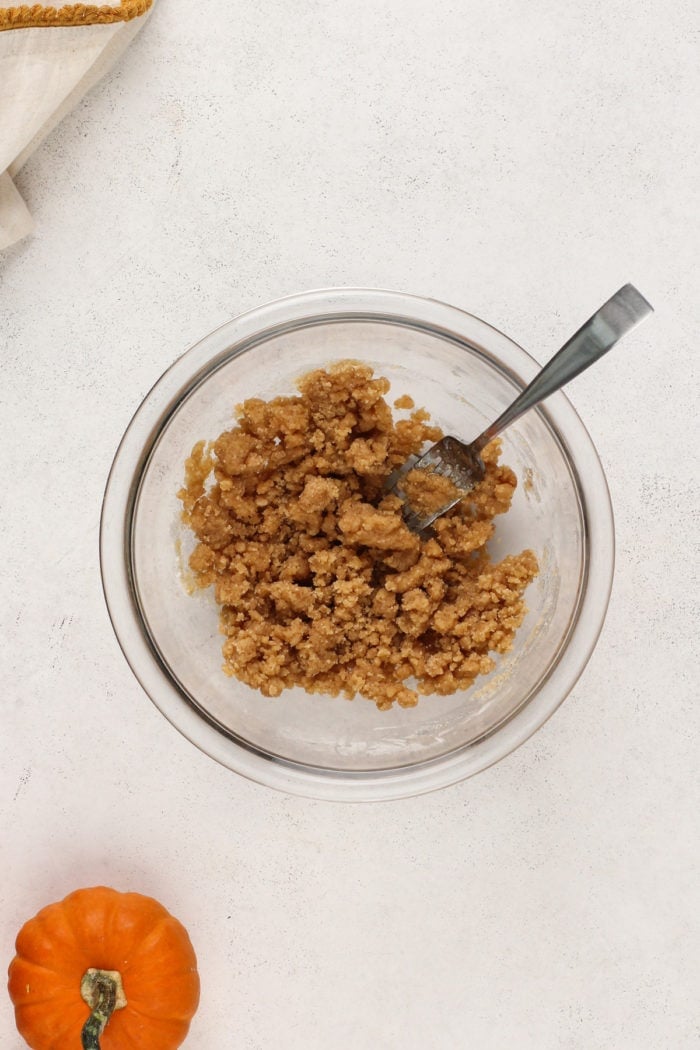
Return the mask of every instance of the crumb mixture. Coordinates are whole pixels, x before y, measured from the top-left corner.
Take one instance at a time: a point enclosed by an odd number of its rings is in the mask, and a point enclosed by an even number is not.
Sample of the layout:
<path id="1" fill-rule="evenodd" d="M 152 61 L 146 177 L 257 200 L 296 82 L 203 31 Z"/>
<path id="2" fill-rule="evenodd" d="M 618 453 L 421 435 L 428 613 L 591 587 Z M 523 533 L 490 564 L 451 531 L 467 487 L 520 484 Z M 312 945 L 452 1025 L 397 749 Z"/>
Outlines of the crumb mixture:
<path id="1" fill-rule="evenodd" d="M 299 394 L 269 401 L 250 399 L 237 408 L 237 423 L 210 445 L 198 442 L 187 461 L 185 485 L 180 492 L 184 519 L 199 541 L 189 560 L 198 587 L 213 586 L 220 613 L 225 672 L 272 697 L 293 686 L 328 695 L 365 696 L 382 708 L 415 706 L 419 694 L 451 694 L 494 668 L 493 654 L 508 651 L 525 614 L 523 591 L 538 572 L 537 558 L 530 549 L 493 564 L 484 546 L 494 532 L 493 517 L 508 510 L 517 483 L 513 471 L 499 463 L 500 443 L 494 440 L 484 451 L 485 479 L 462 502 L 434 523 L 430 535 L 415 535 L 405 526 L 400 498 L 386 493 L 387 478 L 406 460 L 443 436 L 424 409 L 415 409 L 411 397 L 398 398 L 394 407 L 412 412 L 396 422 L 385 398 L 390 383 L 357 362 L 343 362 L 331 368 L 312 372 L 298 382 Z M 441 478 L 416 470 L 410 480 L 411 498 L 428 504 L 441 496 Z"/>

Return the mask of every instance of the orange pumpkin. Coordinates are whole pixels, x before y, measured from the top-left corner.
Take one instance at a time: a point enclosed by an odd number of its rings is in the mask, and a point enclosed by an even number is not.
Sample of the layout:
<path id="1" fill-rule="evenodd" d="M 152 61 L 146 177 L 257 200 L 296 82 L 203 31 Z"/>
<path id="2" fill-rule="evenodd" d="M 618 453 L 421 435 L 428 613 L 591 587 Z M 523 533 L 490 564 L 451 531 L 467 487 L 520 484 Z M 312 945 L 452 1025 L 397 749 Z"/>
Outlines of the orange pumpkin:
<path id="1" fill-rule="evenodd" d="M 33 1050 L 157 1050 L 175 1050 L 185 1037 L 199 1001 L 199 982 L 194 951 L 185 928 L 156 900 L 136 893 L 123 893 L 104 887 L 77 890 L 63 900 L 45 907 L 23 926 L 16 939 L 16 955 L 10 965 L 8 988 L 14 1005 L 17 1028 Z"/>

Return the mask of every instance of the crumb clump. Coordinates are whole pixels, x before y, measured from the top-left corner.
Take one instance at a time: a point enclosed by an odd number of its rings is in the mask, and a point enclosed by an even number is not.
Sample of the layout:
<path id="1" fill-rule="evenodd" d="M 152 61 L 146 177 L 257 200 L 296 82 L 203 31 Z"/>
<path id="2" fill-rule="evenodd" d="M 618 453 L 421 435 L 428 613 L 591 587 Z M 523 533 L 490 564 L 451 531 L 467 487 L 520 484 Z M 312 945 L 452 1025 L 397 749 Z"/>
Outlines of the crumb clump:
<path id="1" fill-rule="evenodd" d="M 423 469 L 413 469 L 408 471 L 401 481 L 401 488 L 408 505 L 421 516 L 437 512 L 443 507 L 459 498 L 460 493 L 456 485 L 449 477 Z"/>
<path id="2" fill-rule="evenodd" d="M 499 463 L 500 445 L 496 440 L 484 449 L 485 477 L 468 497 L 435 522 L 430 535 L 415 535 L 405 526 L 400 498 L 386 492 L 386 481 L 396 468 L 443 435 L 421 407 L 396 423 L 385 398 L 390 384 L 359 362 L 342 362 L 329 369 L 311 372 L 298 382 L 298 394 L 268 401 L 251 398 L 237 408 L 237 424 L 209 445 L 197 443 L 186 463 L 185 483 L 180 492 L 184 520 L 198 540 L 189 562 L 198 588 L 213 586 L 220 613 L 225 672 L 272 697 L 295 685 L 313 693 L 367 697 L 381 709 L 415 706 L 420 694 L 449 694 L 467 687 L 495 666 L 492 654 L 507 652 L 526 612 L 523 591 L 538 572 L 537 558 L 529 549 L 493 564 L 485 547 L 494 530 L 493 517 L 508 511 L 517 482 L 513 470 Z M 441 496 L 434 486 L 445 480 L 416 470 L 410 481 L 411 498 L 428 504 Z M 413 401 L 404 395 L 396 407 L 413 408 Z"/>

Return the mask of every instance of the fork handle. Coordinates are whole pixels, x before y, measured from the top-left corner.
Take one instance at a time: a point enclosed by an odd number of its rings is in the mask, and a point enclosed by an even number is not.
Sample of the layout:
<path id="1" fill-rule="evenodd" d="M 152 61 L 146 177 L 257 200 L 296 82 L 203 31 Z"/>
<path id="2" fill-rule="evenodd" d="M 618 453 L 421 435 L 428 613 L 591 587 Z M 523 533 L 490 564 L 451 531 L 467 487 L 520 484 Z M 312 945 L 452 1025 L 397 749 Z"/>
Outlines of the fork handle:
<path id="1" fill-rule="evenodd" d="M 543 368 L 515 400 L 472 444 L 478 452 L 494 437 L 527 411 L 576 377 L 611 349 L 618 341 L 646 318 L 654 309 L 632 284 L 626 284 L 594 313 Z"/>

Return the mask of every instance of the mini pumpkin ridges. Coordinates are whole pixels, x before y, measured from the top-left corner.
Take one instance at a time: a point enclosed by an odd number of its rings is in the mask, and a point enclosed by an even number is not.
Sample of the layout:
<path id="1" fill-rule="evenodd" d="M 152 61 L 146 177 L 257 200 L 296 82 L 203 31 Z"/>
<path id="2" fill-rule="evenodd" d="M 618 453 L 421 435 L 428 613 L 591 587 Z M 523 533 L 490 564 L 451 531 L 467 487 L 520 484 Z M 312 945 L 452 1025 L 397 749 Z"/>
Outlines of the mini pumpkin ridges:
<path id="1" fill-rule="evenodd" d="M 88 969 L 119 972 L 127 1005 L 114 1010 L 98 1040 L 101 1050 L 175 1050 L 185 1037 L 199 1000 L 199 982 L 194 951 L 185 928 L 154 899 L 135 893 L 120 893 L 104 886 L 75 891 L 62 901 L 46 907 L 24 925 L 16 940 L 16 955 L 10 966 L 8 988 L 14 1005 L 17 1028 L 33 1050 L 81 1050 L 81 1034 L 91 1010 L 81 997 L 80 982 Z"/>

